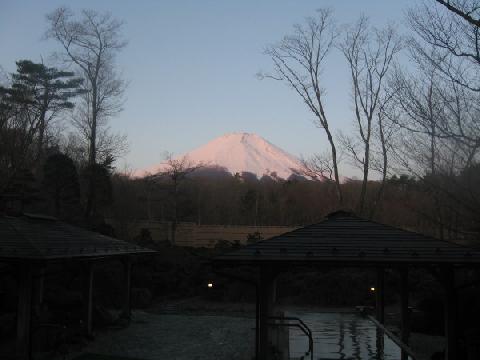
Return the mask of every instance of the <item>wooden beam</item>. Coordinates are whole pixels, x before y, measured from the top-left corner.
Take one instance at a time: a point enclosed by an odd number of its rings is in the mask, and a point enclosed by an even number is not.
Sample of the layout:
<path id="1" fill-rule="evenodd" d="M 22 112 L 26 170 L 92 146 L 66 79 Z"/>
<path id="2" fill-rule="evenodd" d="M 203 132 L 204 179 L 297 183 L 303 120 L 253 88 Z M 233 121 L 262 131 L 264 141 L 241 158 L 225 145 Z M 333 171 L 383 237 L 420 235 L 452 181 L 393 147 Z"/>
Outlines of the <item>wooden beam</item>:
<path id="1" fill-rule="evenodd" d="M 83 293 L 83 302 L 84 310 L 83 308 L 84 335 L 90 338 L 93 337 L 93 293 L 94 271 L 94 267 L 93 263 L 89 262 L 85 266 L 84 270 Z"/>
<path id="2" fill-rule="evenodd" d="M 408 268 L 402 268 L 400 271 L 400 302 L 401 324 L 401 342 L 407 345 L 409 344 L 410 327 L 409 320 L 409 300 L 408 302 L 409 295 L 408 272 Z M 401 359 L 404 360 L 408 359 L 408 354 L 402 349 L 401 354 Z"/>
<path id="3" fill-rule="evenodd" d="M 455 275 L 453 267 L 447 266 L 442 269 L 442 274 L 444 293 L 444 307 L 445 329 L 445 335 L 447 344 L 445 358 L 447 360 L 453 360 L 457 359 L 457 343 L 458 339 L 457 326 L 457 313 L 458 309 L 457 304 L 457 295 L 455 287 Z"/>
<path id="4" fill-rule="evenodd" d="M 275 278 L 274 271 L 269 266 L 262 266 L 260 270 L 259 299 L 259 339 L 258 350 L 259 360 L 266 360 L 270 358 L 268 320 L 269 316 L 273 315 L 273 305 L 275 294 Z"/>
<path id="5" fill-rule="evenodd" d="M 18 299 L 17 322 L 16 354 L 18 360 L 26 360 L 30 358 L 31 336 L 31 315 L 32 293 L 32 270 L 30 266 L 26 264 L 21 264 L 18 275 Z"/>
<path id="6" fill-rule="evenodd" d="M 377 270 L 376 285 L 375 293 L 376 297 L 376 319 L 382 324 L 384 324 L 384 310 L 385 304 L 384 273 L 384 269 L 382 268 L 378 268 Z"/>
<path id="7" fill-rule="evenodd" d="M 124 269 L 124 305 L 122 315 L 121 317 L 129 321 L 131 320 L 131 282 L 132 266 L 133 262 L 131 257 L 127 257 L 122 261 Z"/>

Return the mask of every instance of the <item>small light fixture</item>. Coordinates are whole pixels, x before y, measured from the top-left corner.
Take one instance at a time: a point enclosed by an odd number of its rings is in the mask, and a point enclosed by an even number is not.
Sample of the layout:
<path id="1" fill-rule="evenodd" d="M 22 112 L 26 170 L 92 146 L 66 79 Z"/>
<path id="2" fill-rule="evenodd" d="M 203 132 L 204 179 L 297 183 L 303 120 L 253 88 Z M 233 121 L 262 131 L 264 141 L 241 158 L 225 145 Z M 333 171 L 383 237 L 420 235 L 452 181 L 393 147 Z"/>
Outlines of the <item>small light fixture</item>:
<path id="1" fill-rule="evenodd" d="M 213 288 L 213 282 L 212 284 L 211 282 L 207 284 L 208 289 L 209 288 Z"/>
<path id="2" fill-rule="evenodd" d="M 374 292 L 375 291 L 375 287 L 370 287 L 370 291 Z"/>

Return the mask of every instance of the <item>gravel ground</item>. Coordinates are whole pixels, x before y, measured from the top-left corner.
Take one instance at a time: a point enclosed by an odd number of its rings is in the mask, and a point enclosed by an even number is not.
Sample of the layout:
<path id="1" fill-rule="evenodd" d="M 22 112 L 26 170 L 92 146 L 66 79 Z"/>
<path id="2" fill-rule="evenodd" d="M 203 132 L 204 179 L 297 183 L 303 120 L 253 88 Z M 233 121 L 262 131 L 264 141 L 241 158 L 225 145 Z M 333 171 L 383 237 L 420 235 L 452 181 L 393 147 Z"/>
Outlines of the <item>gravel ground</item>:
<path id="1" fill-rule="evenodd" d="M 110 329 L 97 334 L 95 341 L 90 343 L 83 351 L 85 352 L 129 357 L 148 360 L 200 360 L 213 359 L 252 360 L 254 353 L 254 334 L 255 319 L 243 317 L 221 316 L 156 314 L 134 311 L 132 322 L 129 327 L 115 330 Z M 72 354 L 71 358 L 78 354 Z"/>

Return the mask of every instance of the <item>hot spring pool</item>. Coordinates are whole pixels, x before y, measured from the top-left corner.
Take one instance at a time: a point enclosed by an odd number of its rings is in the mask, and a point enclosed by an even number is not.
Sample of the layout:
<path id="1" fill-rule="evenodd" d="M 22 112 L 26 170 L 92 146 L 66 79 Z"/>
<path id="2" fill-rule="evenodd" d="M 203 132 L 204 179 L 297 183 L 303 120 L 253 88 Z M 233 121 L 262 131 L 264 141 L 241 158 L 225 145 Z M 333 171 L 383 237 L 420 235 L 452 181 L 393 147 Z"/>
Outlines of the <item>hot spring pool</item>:
<path id="1" fill-rule="evenodd" d="M 285 316 L 299 317 L 311 330 L 313 338 L 314 360 L 332 360 L 336 359 L 353 360 L 368 360 L 372 359 L 401 360 L 401 349 L 369 319 L 352 313 L 320 313 L 302 312 L 298 311 L 292 312 L 285 312 Z M 304 355 L 308 347 L 308 339 L 298 328 L 289 328 L 290 338 L 289 343 L 291 359 L 297 359 Z"/>

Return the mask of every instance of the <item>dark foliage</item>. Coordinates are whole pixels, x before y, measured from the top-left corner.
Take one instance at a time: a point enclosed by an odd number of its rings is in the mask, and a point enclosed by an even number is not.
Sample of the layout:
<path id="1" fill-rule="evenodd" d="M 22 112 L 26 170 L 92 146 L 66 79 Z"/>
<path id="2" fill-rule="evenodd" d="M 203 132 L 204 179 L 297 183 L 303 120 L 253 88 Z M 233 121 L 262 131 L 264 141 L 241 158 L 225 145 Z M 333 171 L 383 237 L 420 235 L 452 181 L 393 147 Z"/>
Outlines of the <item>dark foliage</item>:
<path id="1" fill-rule="evenodd" d="M 43 189 L 49 200 L 53 205 L 54 213 L 57 218 L 67 219 L 71 219 L 75 217 L 76 213 L 80 206 L 80 187 L 78 174 L 74 163 L 68 156 L 58 153 L 48 157 L 44 164 L 43 177 Z"/>

